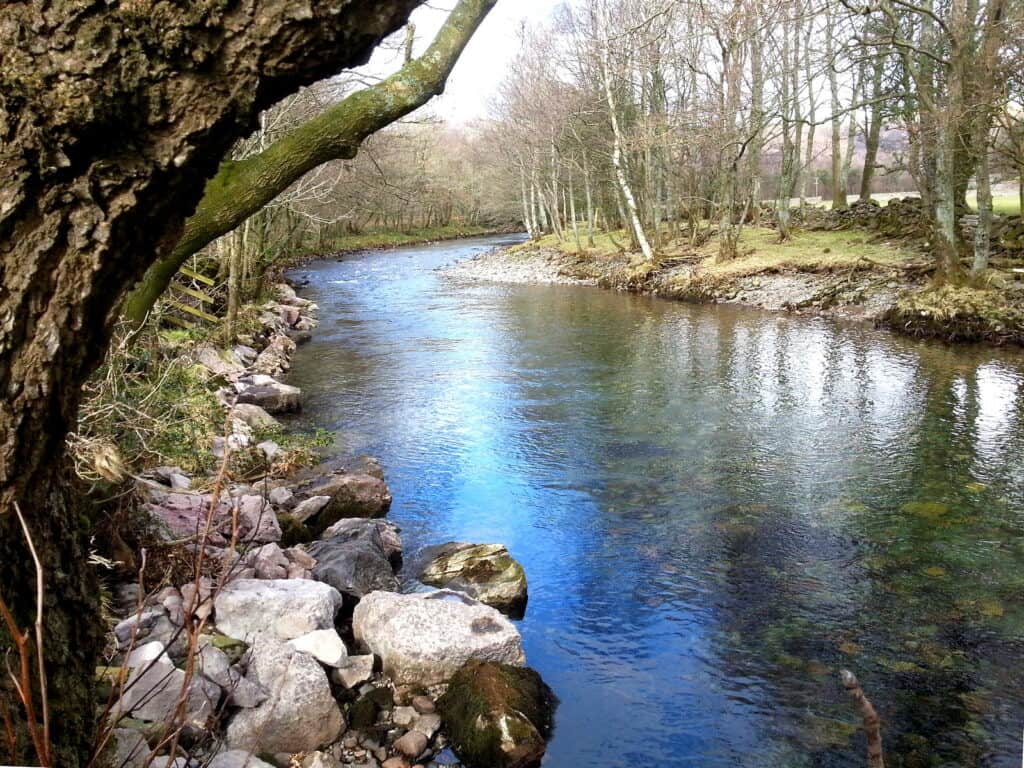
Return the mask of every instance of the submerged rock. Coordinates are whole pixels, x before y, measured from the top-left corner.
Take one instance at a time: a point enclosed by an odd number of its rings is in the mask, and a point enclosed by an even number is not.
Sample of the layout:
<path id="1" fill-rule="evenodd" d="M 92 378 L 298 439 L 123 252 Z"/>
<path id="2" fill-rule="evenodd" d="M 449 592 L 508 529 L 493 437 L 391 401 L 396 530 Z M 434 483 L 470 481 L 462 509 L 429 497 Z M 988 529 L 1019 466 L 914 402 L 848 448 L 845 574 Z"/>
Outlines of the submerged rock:
<path id="1" fill-rule="evenodd" d="M 474 768 L 531 768 L 540 764 L 551 731 L 555 696 L 533 669 L 471 659 L 454 675 L 447 691 L 438 702 L 447 732 L 464 763 Z"/>
<path id="2" fill-rule="evenodd" d="M 423 556 L 425 563 L 419 573 L 419 579 L 425 584 L 461 591 L 481 602 L 513 615 L 521 616 L 525 608 L 528 595 L 526 574 L 523 568 L 509 553 L 505 546 L 497 544 L 472 544 L 457 542 L 451 542 L 424 551 Z"/>
<path id="3" fill-rule="evenodd" d="M 397 684 L 416 684 L 427 686 L 447 682 L 468 659 L 481 659 L 517 665 L 526 663 L 520 635 L 514 626 L 499 612 L 460 593 L 443 590 L 435 592 L 403 595 L 387 592 L 374 592 L 366 595 L 355 609 L 353 623 L 354 638 L 382 660 L 383 670 Z"/>
<path id="4" fill-rule="evenodd" d="M 270 580 L 240 579 L 229 583 L 219 592 L 215 600 L 215 619 L 217 627 L 224 635 L 248 642 L 261 636 L 284 642 L 316 630 L 334 628 L 334 618 L 342 603 L 341 595 L 333 588 L 320 582 L 307 580 Z"/>

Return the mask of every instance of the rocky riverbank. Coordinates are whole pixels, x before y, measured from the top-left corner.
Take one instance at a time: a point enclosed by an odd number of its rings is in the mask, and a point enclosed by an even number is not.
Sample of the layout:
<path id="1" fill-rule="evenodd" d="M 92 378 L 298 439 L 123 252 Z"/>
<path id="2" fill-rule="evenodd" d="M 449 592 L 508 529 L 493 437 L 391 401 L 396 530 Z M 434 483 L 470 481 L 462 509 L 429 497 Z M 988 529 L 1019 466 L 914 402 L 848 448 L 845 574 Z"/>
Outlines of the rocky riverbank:
<path id="1" fill-rule="evenodd" d="M 660 256 L 649 262 L 638 254 L 606 246 L 576 252 L 570 244 L 553 242 L 552 238 L 492 252 L 446 267 L 445 274 L 453 279 L 513 283 L 585 284 L 697 303 L 727 303 L 773 311 L 814 314 L 874 323 L 910 335 L 960 341 L 1024 344 L 1024 281 L 1011 256 L 1000 256 L 1000 268 L 990 270 L 979 284 L 937 287 L 931 282 L 932 264 L 913 242 L 888 236 L 885 232 L 851 230 L 860 220 L 844 216 L 838 230 L 825 228 L 797 233 L 789 244 L 779 244 L 773 229 L 749 228 L 739 256 L 727 262 L 717 261 L 712 242 L 698 248 L 679 242 L 669 243 Z"/>
<path id="2" fill-rule="evenodd" d="M 228 430 L 209 441 L 220 468 L 213 478 L 191 477 L 178 467 L 158 467 L 136 478 L 139 526 L 145 530 L 138 579 L 111 585 L 109 654 L 97 674 L 106 693 L 107 751 L 113 765 L 127 767 L 293 768 L 410 768 L 414 766 L 528 767 L 540 762 L 550 730 L 554 694 L 528 669 L 519 632 L 506 615 L 520 615 L 528 602 L 525 572 L 502 545 L 449 542 L 423 551 L 403 572 L 403 545 L 399 528 L 385 519 L 392 499 L 379 464 L 365 457 L 294 469 L 278 442 L 260 436 L 279 427 L 277 416 L 301 410 L 302 392 L 282 381 L 293 352 L 317 325 L 317 308 L 283 284 L 274 287 L 275 298 L 259 307 L 259 330 L 228 350 L 201 343 L 190 353 L 218 384 Z M 399 585 L 419 579 L 420 591 L 403 595 Z"/>

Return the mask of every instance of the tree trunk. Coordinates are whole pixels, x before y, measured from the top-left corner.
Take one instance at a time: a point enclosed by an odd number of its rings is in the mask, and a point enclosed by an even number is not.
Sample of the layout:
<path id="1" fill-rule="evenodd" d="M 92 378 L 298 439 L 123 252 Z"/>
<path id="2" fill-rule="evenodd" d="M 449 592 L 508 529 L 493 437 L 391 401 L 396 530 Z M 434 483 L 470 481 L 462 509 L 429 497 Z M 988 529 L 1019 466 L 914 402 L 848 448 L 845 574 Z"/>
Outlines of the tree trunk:
<path id="1" fill-rule="evenodd" d="M 831 164 L 832 186 L 832 210 L 842 210 L 848 207 L 846 184 L 847 180 L 843 174 L 841 139 L 841 104 L 838 80 L 834 39 L 834 10 L 829 6 L 826 28 L 826 51 L 828 58 L 828 72 L 831 102 Z"/>
<path id="2" fill-rule="evenodd" d="M 636 201 L 629 183 L 622 151 L 622 135 L 618 119 L 611 78 L 610 63 L 610 23 L 607 17 L 607 8 L 601 3 L 601 70 L 606 102 L 608 107 L 613 136 L 613 147 L 611 161 L 635 240 L 646 260 L 653 261 L 653 252 L 645 234 L 639 216 Z"/>
<path id="3" fill-rule="evenodd" d="M 880 51 L 873 66 L 870 118 L 865 140 L 865 156 L 859 195 L 859 200 L 866 202 L 871 199 L 872 183 L 876 169 L 882 122 L 883 106 L 881 102 L 882 82 L 882 76 L 884 72 L 885 60 Z"/>
<path id="4" fill-rule="evenodd" d="M 159 254 L 169 252 L 180 236 L 184 220 L 201 197 L 204 182 L 235 140 L 251 131 L 257 112 L 302 85 L 366 61 L 379 41 L 404 23 L 419 0 L 314 0 L 293 4 L 264 0 L 243 4 L 158 4 L 145 14 L 135 4 L 65 3 L 25 0 L 0 5 L 0 179 L 0 281 L 0 501 L 0 590 L 22 627 L 34 621 L 34 580 L 13 508 L 22 510 L 47 572 L 46 628 L 54 742 L 54 765 L 75 768 L 87 760 L 94 732 L 93 672 L 102 643 L 95 576 L 87 561 L 89 519 L 70 505 L 64 490 L 64 438 L 75 419 L 82 384 L 104 356 L 125 290 Z M 19 754 L 14 762 L 33 763 L 33 755 Z M 17 712 L 15 702 L 3 701 L 9 712 Z"/>

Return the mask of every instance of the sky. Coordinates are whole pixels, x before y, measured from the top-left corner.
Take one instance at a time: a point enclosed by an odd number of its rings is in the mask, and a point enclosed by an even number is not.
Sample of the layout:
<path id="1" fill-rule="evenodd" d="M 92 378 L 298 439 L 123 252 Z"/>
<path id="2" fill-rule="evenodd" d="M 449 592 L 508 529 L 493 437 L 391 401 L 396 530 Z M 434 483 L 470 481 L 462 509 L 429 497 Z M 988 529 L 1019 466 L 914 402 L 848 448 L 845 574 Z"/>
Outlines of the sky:
<path id="1" fill-rule="evenodd" d="M 468 45 L 449 79 L 445 94 L 431 102 L 432 112 L 450 123 L 464 123 L 487 116 L 490 104 L 504 76 L 505 69 L 519 49 L 518 29 L 524 19 L 532 23 L 546 21 L 558 4 L 560 0 L 498 0 Z M 428 45 L 454 5 L 454 0 L 433 0 L 414 12 L 412 19 L 416 25 L 417 55 Z M 401 64 L 401 54 L 392 50 L 378 52 L 369 66 L 374 72 L 383 74 L 394 71 Z"/>

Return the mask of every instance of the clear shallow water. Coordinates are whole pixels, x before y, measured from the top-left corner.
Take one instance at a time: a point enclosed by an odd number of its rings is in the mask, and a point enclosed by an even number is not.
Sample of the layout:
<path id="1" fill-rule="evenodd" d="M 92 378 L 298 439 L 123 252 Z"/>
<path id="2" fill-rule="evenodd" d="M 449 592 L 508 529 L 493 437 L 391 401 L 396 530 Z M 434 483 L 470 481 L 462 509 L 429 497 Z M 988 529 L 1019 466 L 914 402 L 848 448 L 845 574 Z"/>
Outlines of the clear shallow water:
<path id="1" fill-rule="evenodd" d="M 450 282 L 433 269 L 496 244 L 493 239 L 424 246 L 315 264 L 300 271 L 312 280 L 303 293 L 321 306 L 321 327 L 296 356 L 291 381 L 306 392 L 304 422 L 337 431 L 336 453 L 379 456 L 396 499 L 390 516 L 402 527 L 407 550 L 452 539 L 505 543 L 527 570 L 531 599 L 521 627 L 528 658 L 562 699 L 545 766 L 864 766 L 864 744 L 855 713 L 836 679 L 839 668 L 853 668 L 881 713 L 891 766 L 1019 766 L 1024 710 L 1024 361 L 1018 353 L 917 343 L 865 328 L 726 307 L 695 306 L 580 287 L 480 285 Z"/>

